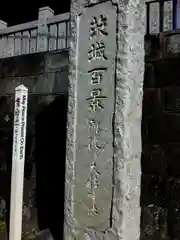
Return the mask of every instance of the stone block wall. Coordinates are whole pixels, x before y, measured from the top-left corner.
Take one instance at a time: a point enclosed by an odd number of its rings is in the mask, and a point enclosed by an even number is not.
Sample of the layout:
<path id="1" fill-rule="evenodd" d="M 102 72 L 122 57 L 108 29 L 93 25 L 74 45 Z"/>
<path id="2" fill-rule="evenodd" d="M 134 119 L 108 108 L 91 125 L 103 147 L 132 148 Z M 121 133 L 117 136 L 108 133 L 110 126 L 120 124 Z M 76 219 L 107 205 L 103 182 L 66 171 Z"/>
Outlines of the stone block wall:
<path id="1" fill-rule="evenodd" d="M 142 128 L 143 147 L 142 160 L 142 190 L 141 195 L 142 217 L 141 239 L 178 239 L 180 231 L 180 215 L 179 211 L 180 203 L 179 199 L 180 179 L 180 164 L 179 160 L 180 154 L 180 107 L 179 103 L 180 99 L 180 85 L 179 56 L 175 58 L 165 58 L 149 60 L 146 65 L 144 84 L 143 115 Z"/>
<path id="2" fill-rule="evenodd" d="M 7 190 L 7 152 L 10 152 L 11 144 L 9 147 L 9 139 L 12 129 L 13 121 L 14 93 L 15 87 L 22 83 L 29 89 L 28 104 L 27 135 L 27 142 L 26 146 L 28 149 L 28 139 L 31 139 L 34 127 L 34 118 L 46 105 L 47 99 L 49 103 L 55 98 L 52 97 L 67 93 L 68 87 L 68 52 L 48 52 L 46 53 L 41 53 L 9 58 L 0 60 L 0 136 L 0 197 L 1 201 L 0 222 L 0 239 L 2 240 L 6 239 L 4 234 L 5 228 L 5 224 L 4 219 L 5 215 L 4 196 Z M 24 198 L 23 221 L 23 235 L 26 240 L 33 236 L 37 229 L 37 216 L 36 209 L 34 206 L 34 202 L 35 176 L 35 168 L 31 161 L 31 151 L 28 152 L 26 159 L 24 187 Z"/>

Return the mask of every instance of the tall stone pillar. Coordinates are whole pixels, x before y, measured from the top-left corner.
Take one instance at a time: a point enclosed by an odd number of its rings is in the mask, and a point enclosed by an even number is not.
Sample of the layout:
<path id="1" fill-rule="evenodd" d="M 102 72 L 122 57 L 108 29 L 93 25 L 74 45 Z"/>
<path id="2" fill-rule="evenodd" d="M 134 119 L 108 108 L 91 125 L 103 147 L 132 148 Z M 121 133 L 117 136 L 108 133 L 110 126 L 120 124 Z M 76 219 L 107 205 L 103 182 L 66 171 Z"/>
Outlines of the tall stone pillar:
<path id="1" fill-rule="evenodd" d="M 132 240 L 139 239 L 140 231 L 140 192 L 141 170 L 141 118 L 143 89 L 144 59 L 145 9 L 144 3 L 137 0 L 127 0 L 121 1 L 115 0 L 103 1 L 93 0 L 89 1 L 83 0 L 72 0 L 71 7 L 71 32 L 70 57 L 69 88 L 68 118 L 67 129 L 67 141 L 65 209 L 64 240 L 76 239 L 81 240 L 111 239 Z"/>

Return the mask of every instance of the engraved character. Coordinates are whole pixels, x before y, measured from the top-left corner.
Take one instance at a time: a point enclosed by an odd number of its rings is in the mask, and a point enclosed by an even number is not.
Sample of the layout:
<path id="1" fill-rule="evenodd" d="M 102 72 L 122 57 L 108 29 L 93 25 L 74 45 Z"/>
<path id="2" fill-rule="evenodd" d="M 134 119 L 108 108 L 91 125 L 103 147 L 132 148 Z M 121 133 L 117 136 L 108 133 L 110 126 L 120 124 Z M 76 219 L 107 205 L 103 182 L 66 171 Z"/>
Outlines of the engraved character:
<path id="1" fill-rule="evenodd" d="M 89 128 L 90 136 L 88 137 L 90 141 L 88 145 L 89 152 L 91 149 L 95 149 L 99 151 L 101 150 L 101 148 L 98 144 L 98 140 L 97 138 L 99 134 L 99 123 L 95 122 L 95 120 L 89 120 L 88 125 L 89 123 Z"/>
<path id="2" fill-rule="evenodd" d="M 96 195 L 95 191 L 98 187 L 100 184 L 99 180 L 100 174 L 100 173 L 97 169 L 96 163 L 94 162 L 93 162 L 90 167 L 90 176 L 86 185 L 86 186 L 88 189 L 88 194 L 92 201 L 92 206 L 90 210 L 89 208 L 88 215 L 95 215 L 93 216 L 100 214 L 100 210 L 96 207 Z"/>
<path id="3" fill-rule="evenodd" d="M 103 72 L 107 70 L 107 68 L 97 68 L 99 69 L 94 69 L 87 72 L 91 74 L 91 84 L 94 85 L 100 84 L 102 80 L 103 74 Z"/>
<path id="4" fill-rule="evenodd" d="M 91 44 L 90 48 L 88 52 L 88 59 L 89 61 L 94 60 L 107 60 L 107 58 L 105 54 L 105 45 L 103 41 L 99 42 L 94 43 L 96 44 Z"/>
<path id="5" fill-rule="evenodd" d="M 101 91 L 103 90 L 96 88 L 98 89 L 93 89 L 90 95 L 92 96 L 86 99 L 87 100 L 89 101 L 89 109 L 91 112 L 95 112 L 98 110 L 96 109 L 104 110 L 104 108 L 101 102 L 104 99 L 106 99 L 106 97 L 101 95 Z"/>
<path id="6" fill-rule="evenodd" d="M 107 22 L 107 17 L 102 14 L 98 17 L 94 16 L 90 24 L 90 39 L 94 38 L 92 37 L 97 37 L 99 35 L 108 35 L 107 30 L 106 32 Z"/>
<path id="7" fill-rule="evenodd" d="M 90 167 L 90 176 L 86 186 L 87 186 L 88 190 L 89 188 L 88 195 L 92 195 L 93 194 L 95 189 L 99 186 L 99 179 L 100 173 L 101 172 L 97 171 L 97 167 L 95 162 L 93 162 Z"/>
<path id="8" fill-rule="evenodd" d="M 96 122 L 94 119 L 90 119 L 89 121 L 88 119 L 89 136 L 88 137 L 89 141 L 88 146 L 88 150 L 93 152 L 93 161 L 95 161 L 97 155 L 98 157 L 99 153 L 103 152 L 107 143 L 107 142 L 102 141 L 102 139 L 100 139 L 100 133 L 103 129 L 100 128 L 100 122 Z"/>
<path id="9" fill-rule="evenodd" d="M 93 71 L 95 72 L 92 72 L 91 83 L 93 85 L 100 84 L 102 80 L 102 73 L 97 71 Z"/>

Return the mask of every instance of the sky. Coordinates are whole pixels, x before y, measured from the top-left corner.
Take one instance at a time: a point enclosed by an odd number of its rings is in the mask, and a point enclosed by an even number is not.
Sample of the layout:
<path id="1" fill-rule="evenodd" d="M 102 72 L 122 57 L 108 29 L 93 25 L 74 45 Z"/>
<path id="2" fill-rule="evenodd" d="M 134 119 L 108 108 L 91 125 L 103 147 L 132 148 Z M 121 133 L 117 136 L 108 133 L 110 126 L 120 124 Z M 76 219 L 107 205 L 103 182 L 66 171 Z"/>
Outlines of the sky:
<path id="1" fill-rule="evenodd" d="M 7 1 L 3 1 L 3 5 L 0 9 L 0 20 L 2 20 L 8 23 L 8 27 L 9 26 L 15 25 L 31 21 L 39 19 L 38 18 L 38 9 L 41 7 L 48 6 L 52 8 L 55 12 L 55 15 L 62 13 L 69 12 L 70 6 L 70 0 L 43 0 L 45 1 L 40 0 L 32 1 L 27 0 L 21 1 L 12 1 L 5 0 Z M 61 5 L 60 1 L 63 3 Z"/>

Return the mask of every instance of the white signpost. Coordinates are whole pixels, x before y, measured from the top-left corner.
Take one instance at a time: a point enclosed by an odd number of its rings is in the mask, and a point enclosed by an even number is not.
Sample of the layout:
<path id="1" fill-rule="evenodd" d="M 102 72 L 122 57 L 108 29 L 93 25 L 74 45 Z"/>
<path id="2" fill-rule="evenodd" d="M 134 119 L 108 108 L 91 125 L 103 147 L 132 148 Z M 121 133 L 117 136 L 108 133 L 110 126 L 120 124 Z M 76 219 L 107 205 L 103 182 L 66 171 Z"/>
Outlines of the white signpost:
<path id="1" fill-rule="evenodd" d="M 23 196 L 23 186 L 24 174 L 25 152 L 26 132 L 27 112 L 28 90 L 24 85 L 19 85 L 15 90 L 15 98 L 14 117 L 13 144 L 12 163 L 11 186 L 11 193 L 10 216 L 10 240 L 21 240 L 22 222 L 22 218 Z"/>

